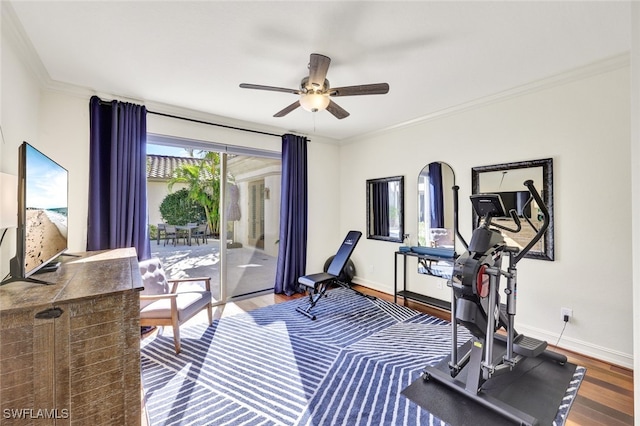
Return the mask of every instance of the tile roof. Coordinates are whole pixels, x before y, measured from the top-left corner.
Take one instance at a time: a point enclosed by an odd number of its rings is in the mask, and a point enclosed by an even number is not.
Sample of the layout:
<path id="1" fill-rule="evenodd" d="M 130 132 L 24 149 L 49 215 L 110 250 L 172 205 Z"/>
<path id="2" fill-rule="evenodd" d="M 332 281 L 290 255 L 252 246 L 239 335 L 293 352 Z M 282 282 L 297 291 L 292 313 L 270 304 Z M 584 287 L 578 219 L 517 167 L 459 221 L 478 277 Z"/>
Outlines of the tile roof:
<path id="1" fill-rule="evenodd" d="M 162 155 L 153 155 L 149 154 L 147 157 L 147 179 L 169 179 L 173 176 L 173 171 L 178 167 L 185 164 L 194 165 L 199 165 L 201 159 L 197 158 L 182 157 L 178 157 Z"/>

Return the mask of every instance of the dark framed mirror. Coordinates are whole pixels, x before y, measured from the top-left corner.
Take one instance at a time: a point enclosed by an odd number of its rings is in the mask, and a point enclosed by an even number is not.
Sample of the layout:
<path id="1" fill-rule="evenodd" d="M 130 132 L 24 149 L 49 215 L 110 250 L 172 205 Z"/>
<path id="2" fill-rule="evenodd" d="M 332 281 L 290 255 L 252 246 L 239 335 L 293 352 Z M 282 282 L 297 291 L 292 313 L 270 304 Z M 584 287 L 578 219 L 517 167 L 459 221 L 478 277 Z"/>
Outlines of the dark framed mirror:
<path id="1" fill-rule="evenodd" d="M 371 179 L 366 181 L 367 225 L 367 238 L 371 239 L 402 243 L 404 234 L 404 176 L 394 176 L 385 178 Z"/>
<path id="2" fill-rule="evenodd" d="M 524 257 L 545 260 L 554 261 L 554 230 L 553 177 L 553 162 L 551 158 L 545 159 L 508 163 L 486 166 L 472 167 L 472 188 L 473 194 L 484 193 L 496 193 L 500 194 L 506 209 L 514 208 L 521 219 L 522 230 L 518 233 L 506 231 L 502 232 L 509 245 L 513 245 L 523 248 L 531 239 L 544 220 L 541 212 L 534 200 L 527 204 L 529 193 L 523 183 L 527 180 L 533 180 L 535 186 L 547 207 L 549 214 L 549 225 L 543 237 L 530 250 Z M 514 223 L 512 218 L 500 218 L 508 228 Z M 477 226 L 478 218 L 474 211 L 473 216 L 473 228 Z"/>

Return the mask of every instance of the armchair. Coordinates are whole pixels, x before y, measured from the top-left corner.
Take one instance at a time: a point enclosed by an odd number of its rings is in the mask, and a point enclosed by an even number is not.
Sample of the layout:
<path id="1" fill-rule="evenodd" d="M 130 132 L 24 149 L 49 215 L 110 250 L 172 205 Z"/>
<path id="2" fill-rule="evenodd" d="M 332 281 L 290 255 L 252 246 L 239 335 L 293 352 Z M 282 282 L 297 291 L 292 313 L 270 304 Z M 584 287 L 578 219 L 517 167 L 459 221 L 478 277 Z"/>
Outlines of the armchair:
<path id="1" fill-rule="evenodd" d="M 202 310 L 207 309 L 209 325 L 213 321 L 212 310 L 211 277 L 176 279 L 167 279 L 165 272 L 159 259 L 154 258 L 139 262 L 144 288 L 140 295 L 140 326 L 172 326 L 176 354 L 181 352 L 179 327 Z M 204 281 L 204 289 L 196 284 Z M 180 291 L 179 287 L 186 287 Z"/>

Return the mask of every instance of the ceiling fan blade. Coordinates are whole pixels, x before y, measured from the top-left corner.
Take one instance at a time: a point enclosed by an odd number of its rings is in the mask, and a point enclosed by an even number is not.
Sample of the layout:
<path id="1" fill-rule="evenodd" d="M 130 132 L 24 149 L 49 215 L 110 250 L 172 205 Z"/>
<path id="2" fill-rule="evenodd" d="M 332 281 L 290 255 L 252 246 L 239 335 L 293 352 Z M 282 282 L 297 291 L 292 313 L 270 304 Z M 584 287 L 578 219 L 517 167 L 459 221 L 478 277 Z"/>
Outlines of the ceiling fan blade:
<path id="1" fill-rule="evenodd" d="M 283 88 L 271 86 L 260 85 L 244 83 L 242 83 L 239 85 L 241 89 L 242 88 L 262 90 L 271 91 L 282 92 L 296 94 L 300 94 L 300 90 L 296 89 Z"/>
<path id="2" fill-rule="evenodd" d="M 275 116 L 273 117 L 283 117 L 300 106 L 300 102 L 296 101 L 282 110 L 273 115 Z"/>
<path id="3" fill-rule="evenodd" d="M 309 70 L 309 83 L 315 88 L 319 89 L 323 87 L 326 77 L 331 60 L 329 57 L 319 54 L 314 53 L 310 55 Z"/>
<path id="4" fill-rule="evenodd" d="M 367 95 L 386 94 L 389 90 L 389 85 L 386 83 L 379 83 L 375 84 L 371 84 L 351 86 L 335 88 L 330 88 L 330 96 L 346 96 Z"/>
<path id="5" fill-rule="evenodd" d="M 330 100 L 330 102 L 326 109 L 333 115 L 338 119 L 342 119 L 347 117 L 351 114 L 345 110 L 334 102 Z"/>

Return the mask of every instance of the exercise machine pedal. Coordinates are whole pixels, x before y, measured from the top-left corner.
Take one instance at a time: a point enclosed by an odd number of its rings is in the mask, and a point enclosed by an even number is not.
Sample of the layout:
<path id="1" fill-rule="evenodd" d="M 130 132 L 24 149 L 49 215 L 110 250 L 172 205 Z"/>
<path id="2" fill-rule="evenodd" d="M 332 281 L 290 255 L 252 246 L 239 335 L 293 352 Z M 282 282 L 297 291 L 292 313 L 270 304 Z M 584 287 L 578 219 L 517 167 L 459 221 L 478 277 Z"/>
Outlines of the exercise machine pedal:
<path id="1" fill-rule="evenodd" d="M 543 353 L 547 346 L 547 342 L 523 335 L 519 335 L 516 339 L 514 339 L 513 351 L 517 354 L 527 357 L 536 357 Z"/>

